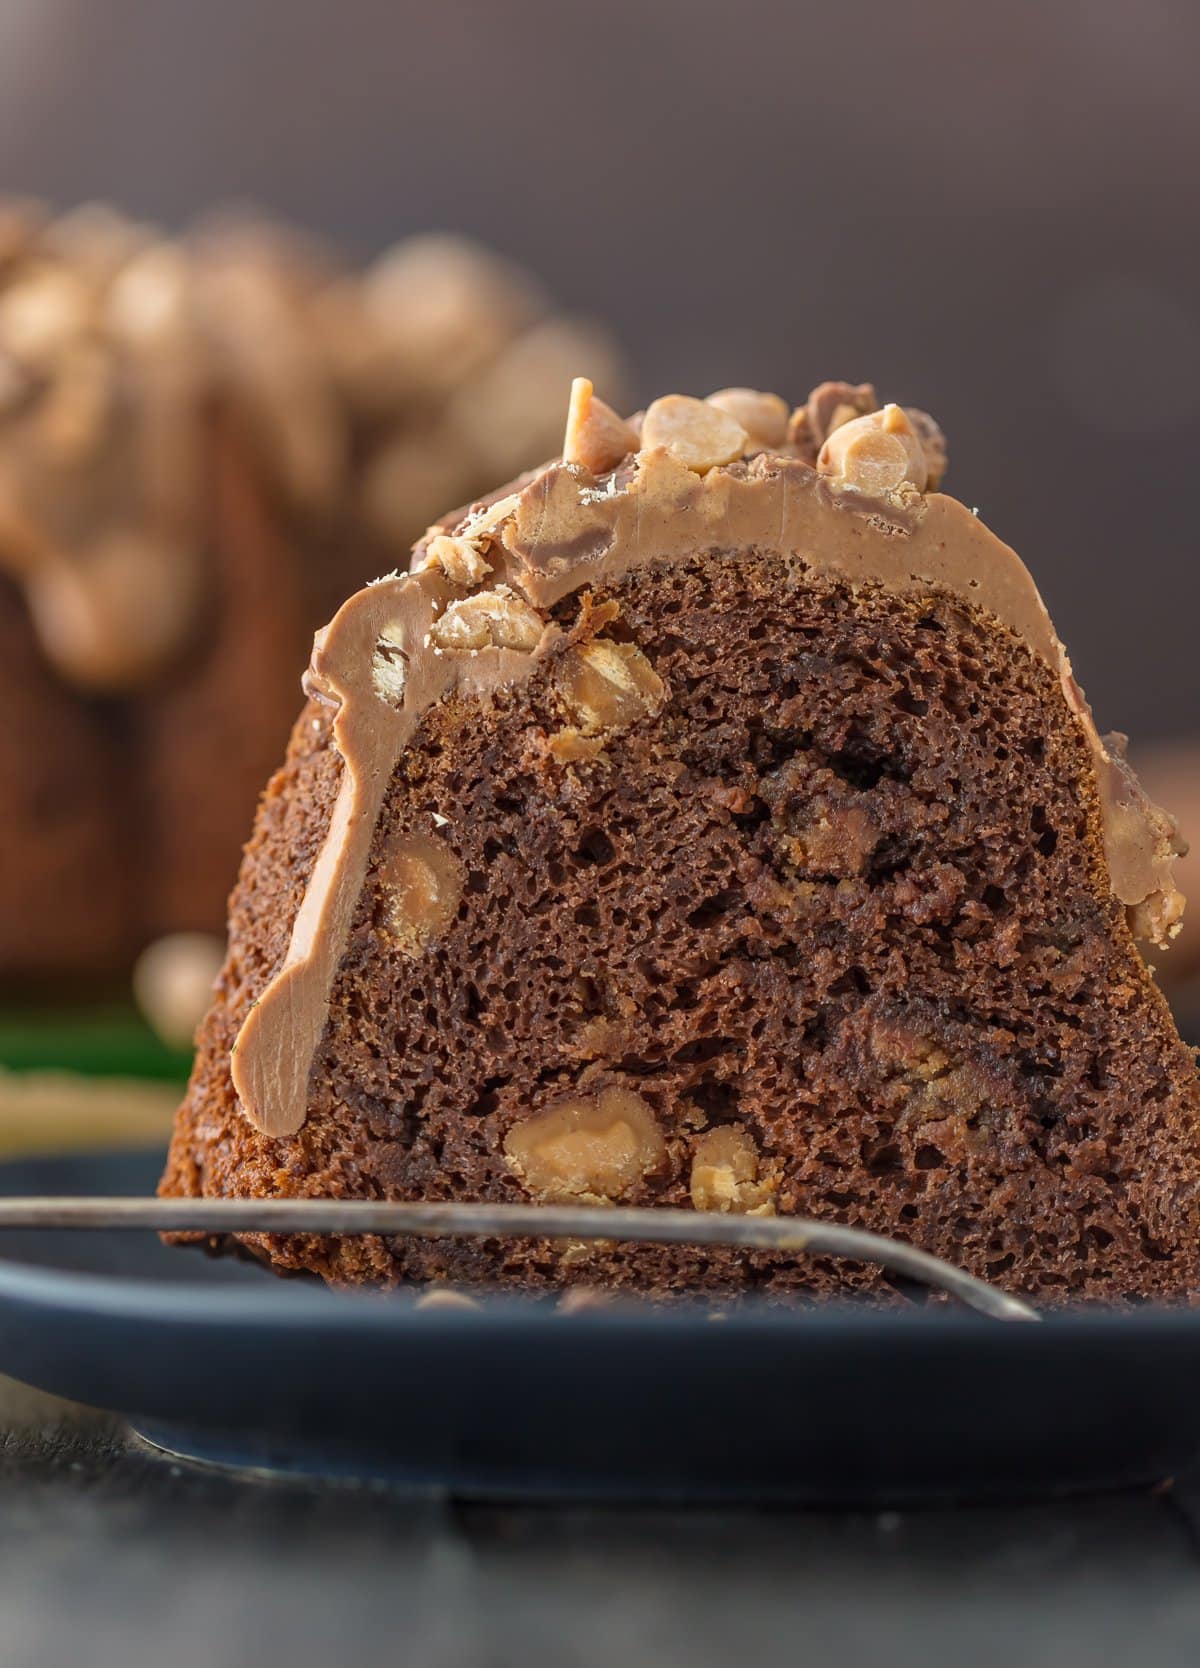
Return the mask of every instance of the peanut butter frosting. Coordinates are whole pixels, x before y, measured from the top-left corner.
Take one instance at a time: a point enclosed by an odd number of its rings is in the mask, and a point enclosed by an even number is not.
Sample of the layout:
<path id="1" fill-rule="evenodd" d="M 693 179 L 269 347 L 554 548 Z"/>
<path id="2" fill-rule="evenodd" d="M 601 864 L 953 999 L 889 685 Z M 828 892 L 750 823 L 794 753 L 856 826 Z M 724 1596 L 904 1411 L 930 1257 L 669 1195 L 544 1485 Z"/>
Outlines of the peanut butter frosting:
<path id="1" fill-rule="evenodd" d="M 306 689 L 335 710 L 332 738 L 345 767 L 333 815 L 297 917 L 285 959 L 244 1022 L 231 1059 L 234 1082 L 245 1114 L 269 1137 L 293 1134 L 305 1121 L 310 1070 L 326 1024 L 329 999 L 367 871 L 374 832 L 395 767 L 431 705 L 452 696 L 481 698 L 527 679 L 564 637 L 548 611 L 570 593 L 610 583 L 638 568 L 755 551 L 797 556 L 811 573 L 857 586 L 884 586 L 902 595 L 950 594 L 997 617 L 1051 667 L 1094 758 L 1109 882 L 1138 936 L 1162 944 L 1178 931 L 1183 904 L 1170 870 L 1182 848 L 1173 819 L 1150 803 L 1124 760 L 1123 738 L 1101 738 L 1034 582 L 1019 557 L 961 503 L 936 491 L 945 467 L 945 439 L 927 413 L 878 402 L 870 384 L 823 383 L 794 413 L 775 395 L 729 388 L 703 401 L 670 394 L 627 422 L 596 398 L 590 381 L 578 378 L 572 390 L 562 456 L 496 495 L 436 524 L 416 548 L 410 573 L 390 576 L 353 596 L 316 640 Z"/>

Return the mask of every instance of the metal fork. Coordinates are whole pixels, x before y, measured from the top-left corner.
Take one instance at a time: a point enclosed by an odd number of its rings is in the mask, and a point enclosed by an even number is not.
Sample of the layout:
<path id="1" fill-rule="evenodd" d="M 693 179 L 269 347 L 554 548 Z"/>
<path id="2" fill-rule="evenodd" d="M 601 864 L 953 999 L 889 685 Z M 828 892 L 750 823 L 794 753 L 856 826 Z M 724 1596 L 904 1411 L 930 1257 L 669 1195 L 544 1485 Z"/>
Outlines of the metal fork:
<path id="1" fill-rule="evenodd" d="M 801 1217 L 752 1217 L 671 1209 L 477 1203 L 345 1201 L 322 1199 L 165 1199 L 64 1197 L 0 1198 L 0 1229 L 144 1230 L 222 1235 L 245 1234 L 382 1235 L 391 1236 L 611 1240 L 637 1244 L 694 1245 L 841 1257 L 880 1265 L 889 1271 L 944 1292 L 992 1319 L 1030 1322 L 1040 1318 L 1031 1306 L 937 1257 L 899 1241 L 852 1227 Z"/>

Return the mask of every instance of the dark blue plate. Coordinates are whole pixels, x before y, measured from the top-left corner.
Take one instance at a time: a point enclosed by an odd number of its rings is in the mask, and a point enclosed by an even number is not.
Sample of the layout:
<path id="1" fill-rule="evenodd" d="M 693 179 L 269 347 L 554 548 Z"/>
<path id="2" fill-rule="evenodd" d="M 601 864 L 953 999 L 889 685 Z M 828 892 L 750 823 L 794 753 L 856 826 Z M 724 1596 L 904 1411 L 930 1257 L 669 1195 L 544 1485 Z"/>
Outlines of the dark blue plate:
<path id="1" fill-rule="evenodd" d="M 0 1240 L 0 1371 L 66 1397 L 119 1412 L 155 1443 L 191 1458 L 272 1470 L 424 1483 L 463 1497 L 567 1497 L 883 1503 L 1034 1496 L 1153 1483 L 1178 1471 L 1200 1451 L 1200 1317 L 1190 1311 L 1065 1314 L 1036 1325 L 996 1323 L 943 1306 L 892 1312 L 745 1308 L 715 1322 L 703 1308 L 614 1307 L 564 1315 L 537 1303 L 499 1297 L 476 1312 L 415 1309 L 410 1294 L 337 1293 L 312 1282 L 279 1280 L 255 1266 L 165 1247 L 149 1235 L 20 1232 Z M 149 1193 L 158 1177 L 158 1154 L 24 1160 L 0 1166 L 0 1193 Z"/>

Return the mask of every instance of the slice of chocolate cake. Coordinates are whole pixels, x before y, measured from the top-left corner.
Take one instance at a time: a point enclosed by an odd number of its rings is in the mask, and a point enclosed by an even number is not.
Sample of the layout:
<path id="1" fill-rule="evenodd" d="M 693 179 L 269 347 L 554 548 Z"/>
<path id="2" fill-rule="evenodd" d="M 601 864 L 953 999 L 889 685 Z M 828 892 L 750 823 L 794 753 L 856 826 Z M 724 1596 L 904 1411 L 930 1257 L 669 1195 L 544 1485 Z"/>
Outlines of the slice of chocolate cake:
<path id="1" fill-rule="evenodd" d="M 316 641 L 305 707 L 284 765 L 266 790 L 232 906 L 230 948 L 162 1185 L 165 1194 L 606 1202 L 826 1217 L 904 1239 L 1036 1300 L 1186 1298 L 1200 1288 L 1200 1106 L 1196 1070 L 1134 941 L 1170 939 L 1183 906 L 1169 874 L 1177 830 L 1141 793 L 1114 738 L 1102 742 L 1029 573 L 970 510 L 935 491 L 946 459 L 939 429 L 924 413 L 878 404 L 871 387 L 827 383 L 799 411 L 751 390 L 660 399 L 630 424 L 575 384 L 562 459 L 431 530 L 411 568 L 352 597 Z M 880 1270 L 755 1253 L 595 1244 L 248 1238 L 248 1247 L 281 1269 L 313 1269 L 333 1280 L 630 1286 L 651 1292 L 806 1289 L 821 1295 L 884 1287 Z"/>

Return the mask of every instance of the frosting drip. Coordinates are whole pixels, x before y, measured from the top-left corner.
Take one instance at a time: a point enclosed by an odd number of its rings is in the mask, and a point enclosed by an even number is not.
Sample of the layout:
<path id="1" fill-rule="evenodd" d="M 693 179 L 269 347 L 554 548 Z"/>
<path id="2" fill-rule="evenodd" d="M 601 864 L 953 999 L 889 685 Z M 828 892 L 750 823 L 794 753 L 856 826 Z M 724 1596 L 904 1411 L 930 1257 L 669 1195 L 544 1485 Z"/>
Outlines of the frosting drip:
<path id="1" fill-rule="evenodd" d="M 293 927 L 286 959 L 243 1025 L 232 1054 L 232 1075 L 241 1103 L 256 1124 L 268 1135 L 292 1134 L 304 1121 L 309 1073 L 324 1027 L 330 993 L 365 876 L 374 832 L 393 771 L 426 709 L 452 693 L 475 697 L 529 675 L 535 655 L 491 646 L 470 655 L 433 654 L 423 648 L 437 620 L 459 593 L 436 573 L 381 581 L 352 597 L 317 638 L 307 684 L 315 697 L 336 705 L 332 737 L 345 766 L 330 824 Z M 403 667 L 401 700 L 394 704 L 396 682 L 380 680 L 376 656 L 382 644 Z M 548 626 L 542 634 L 547 645 L 558 634 Z"/>

